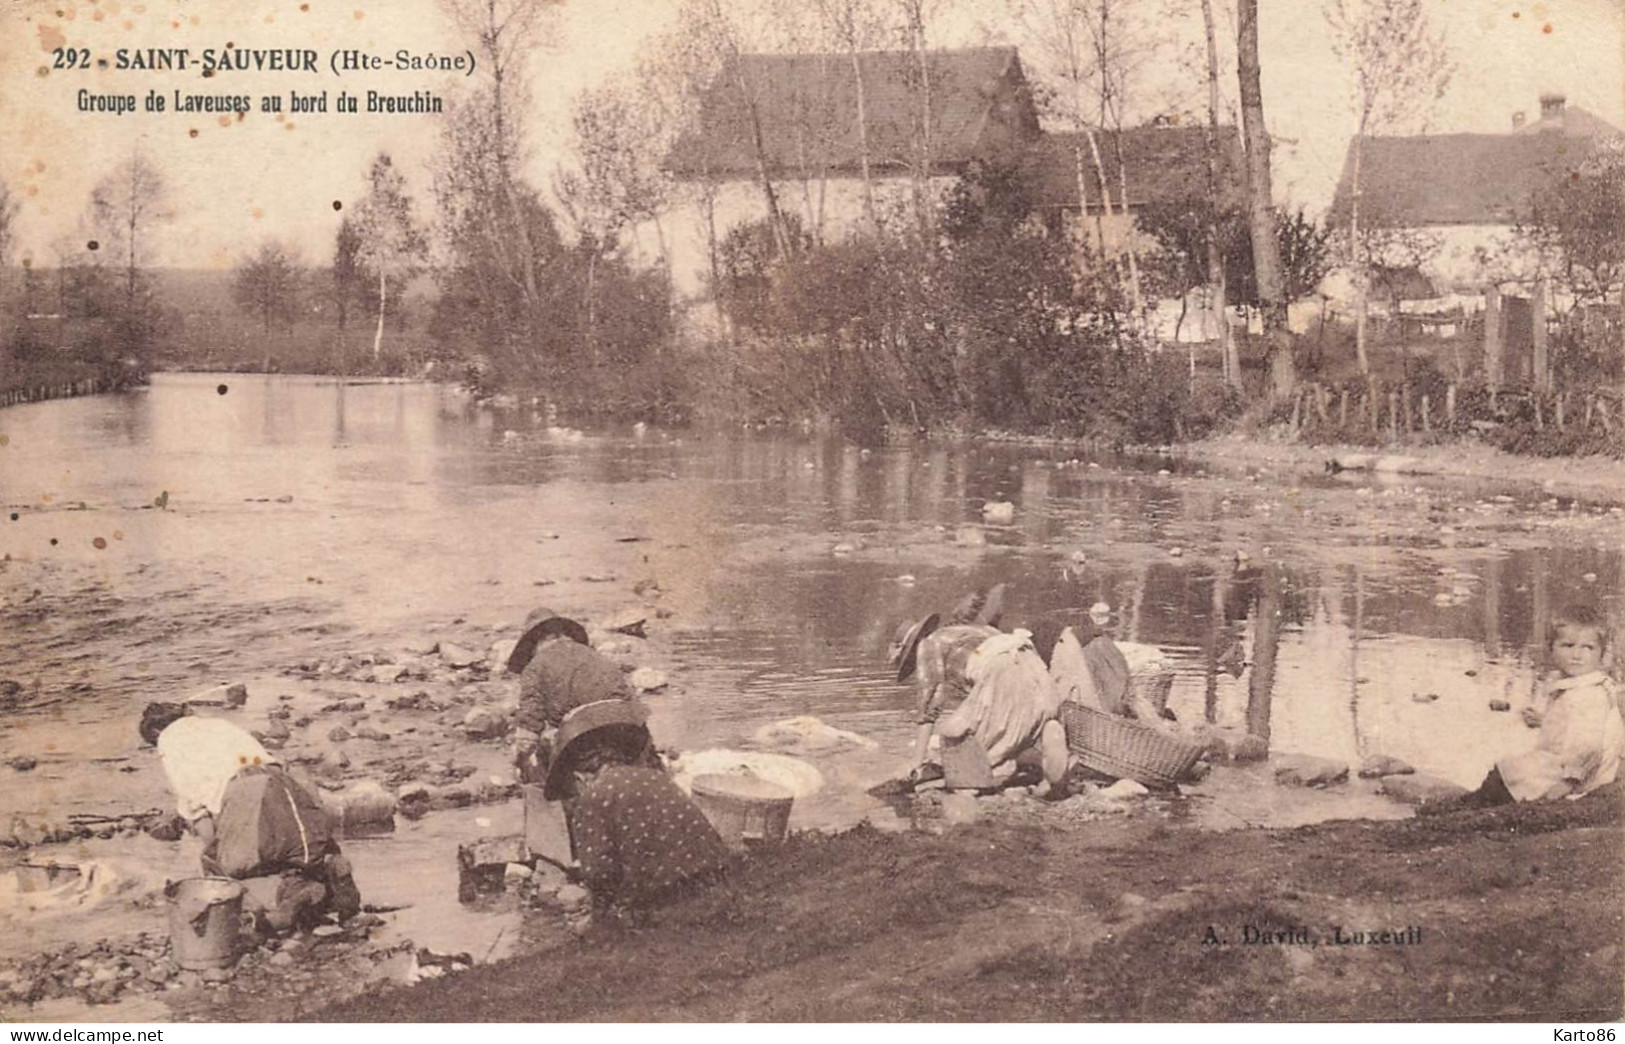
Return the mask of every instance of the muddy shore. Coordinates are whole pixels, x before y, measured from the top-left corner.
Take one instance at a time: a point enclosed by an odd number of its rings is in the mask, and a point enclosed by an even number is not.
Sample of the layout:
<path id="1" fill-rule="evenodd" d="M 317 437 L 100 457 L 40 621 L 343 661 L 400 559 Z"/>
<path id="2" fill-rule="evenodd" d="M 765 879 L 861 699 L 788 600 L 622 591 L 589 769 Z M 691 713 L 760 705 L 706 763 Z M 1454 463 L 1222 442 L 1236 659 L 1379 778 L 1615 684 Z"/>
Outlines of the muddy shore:
<path id="1" fill-rule="evenodd" d="M 1408 477 L 1431 477 L 1536 485 L 1547 491 L 1614 501 L 1625 498 L 1625 461 L 1601 456 L 1544 458 L 1510 454 L 1475 441 L 1458 441 L 1436 445 L 1396 446 L 1375 452 L 1371 447 L 1312 444 L 1278 441 L 1251 436 L 1233 435 L 1210 438 L 1172 449 L 1176 458 L 1215 468 L 1262 468 L 1310 473 L 1327 471 L 1328 463 L 1340 458 L 1386 456 L 1406 459 Z"/>
<path id="2" fill-rule="evenodd" d="M 882 835 L 864 828 L 833 839 L 809 834 L 741 868 L 726 887 L 663 913 L 649 929 L 596 927 L 588 938 L 410 988 L 380 990 L 303 1016 L 319 1021 L 972 1021 L 1611 1020 L 1621 1017 L 1625 870 L 1619 789 L 1580 800 L 1383 823 L 1346 821 L 1292 830 L 1197 834 L 1171 827 L 1154 807 L 1123 817 L 1075 819 L 1055 807 L 1039 818 L 1001 816 L 945 834 Z M 278 1017 L 274 1008 L 250 1004 L 232 1017 Z M 854 904 L 852 895 L 881 895 L 885 902 Z"/>

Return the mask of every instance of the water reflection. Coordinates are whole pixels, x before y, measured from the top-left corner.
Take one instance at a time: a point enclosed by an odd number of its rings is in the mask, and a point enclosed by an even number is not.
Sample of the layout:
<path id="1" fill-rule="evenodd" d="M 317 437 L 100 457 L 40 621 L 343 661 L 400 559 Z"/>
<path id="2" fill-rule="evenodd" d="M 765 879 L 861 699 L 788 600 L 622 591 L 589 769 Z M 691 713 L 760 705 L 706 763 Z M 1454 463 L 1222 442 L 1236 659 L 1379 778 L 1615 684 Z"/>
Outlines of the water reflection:
<path id="1" fill-rule="evenodd" d="M 1385 752 L 1462 783 L 1476 783 L 1497 752 L 1531 739 L 1513 715 L 1489 711 L 1490 699 L 1526 700 L 1552 604 L 1579 593 L 1615 599 L 1623 569 L 1618 549 L 1580 546 L 1452 548 L 1390 525 L 1383 486 L 1360 491 L 1343 480 L 1218 481 L 1070 461 L 1071 451 L 922 443 L 869 452 L 832 440 L 781 435 L 579 432 L 550 425 L 536 410 L 478 410 L 454 390 L 415 384 L 163 375 L 144 393 L 24 406 L 0 415 L 12 448 L 0 461 L 0 498 L 22 517 L 0 530 L 0 551 L 100 571 L 118 629 L 69 604 L 46 622 L 0 607 L 0 657 L 48 686 L 88 671 L 97 696 L 60 709 L 70 722 L 101 700 L 129 704 L 157 685 L 195 684 L 216 663 L 263 671 L 354 641 L 390 646 L 457 616 L 486 626 L 520 619 L 545 581 L 576 612 L 609 595 L 567 583 L 594 565 L 563 566 L 544 554 L 552 533 L 644 538 L 637 568 L 659 576 L 668 596 L 686 690 L 657 707 L 657 721 L 679 745 L 739 743 L 768 721 L 805 713 L 877 739 L 880 751 L 845 755 L 824 766 L 839 780 L 886 770 L 906 757 L 910 691 L 889 681 L 881 660 L 894 621 L 952 602 L 968 587 L 1009 582 L 1009 623 L 1082 613 L 1097 600 L 1112 605 L 1117 636 L 1162 647 L 1177 671 L 1169 705 L 1180 718 L 1250 731 L 1282 749 L 1350 758 Z M 1011 524 L 985 523 L 982 504 L 1008 499 L 1018 506 Z M 126 535 L 113 555 L 88 552 L 91 537 L 117 527 Z M 1467 493 L 1439 493 L 1431 509 L 1442 520 Z M 179 508 L 138 511 L 166 489 Z M 92 510 L 76 515 L 53 507 L 83 499 Z"/>

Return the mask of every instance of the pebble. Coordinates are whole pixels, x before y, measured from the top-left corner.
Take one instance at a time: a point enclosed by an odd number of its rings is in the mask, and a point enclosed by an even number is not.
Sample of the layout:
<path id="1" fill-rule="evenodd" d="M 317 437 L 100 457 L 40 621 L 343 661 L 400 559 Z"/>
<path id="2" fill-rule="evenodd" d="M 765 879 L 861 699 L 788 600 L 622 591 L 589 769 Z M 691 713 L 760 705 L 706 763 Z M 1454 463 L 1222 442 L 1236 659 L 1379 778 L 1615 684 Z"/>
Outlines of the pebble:
<path id="1" fill-rule="evenodd" d="M 968 526 L 961 526 L 954 532 L 954 542 L 961 546 L 974 547 L 985 546 L 987 542 L 986 534 L 976 527 Z"/>
<path id="2" fill-rule="evenodd" d="M 1506 712 L 1511 710 L 1511 705 L 1509 701 L 1501 699 L 1489 700 L 1489 709 L 1494 712 Z"/>
<path id="3" fill-rule="evenodd" d="M 447 643 L 441 643 L 439 647 L 439 655 L 442 661 L 451 667 L 457 669 L 469 668 L 483 662 L 483 658 L 477 653 L 465 647 Z"/>
<path id="4" fill-rule="evenodd" d="M 1280 785 L 1291 785 L 1309 787 L 1323 787 L 1345 782 L 1349 773 L 1349 766 L 1345 763 L 1332 759 L 1302 754 L 1286 754 L 1278 757 L 1273 767 L 1275 782 Z"/>
<path id="5" fill-rule="evenodd" d="M 1000 502 L 988 502 L 983 505 L 982 512 L 984 517 L 991 521 L 1000 522 L 1007 522 L 1013 520 L 1015 513 L 1015 506 L 1013 502 L 1004 501 Z"/>

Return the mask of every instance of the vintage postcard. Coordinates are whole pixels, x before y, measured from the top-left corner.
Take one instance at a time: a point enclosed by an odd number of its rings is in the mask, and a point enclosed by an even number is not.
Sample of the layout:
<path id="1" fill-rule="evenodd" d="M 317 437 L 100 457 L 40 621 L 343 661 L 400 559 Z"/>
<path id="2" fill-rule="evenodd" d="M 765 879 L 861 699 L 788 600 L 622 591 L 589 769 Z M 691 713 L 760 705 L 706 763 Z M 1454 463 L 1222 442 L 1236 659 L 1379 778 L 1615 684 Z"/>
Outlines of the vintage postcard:
<path id="1" fill-rule="evenodd" d="M 1041 1022 L 1532 1021 L 1591 1031 L 1625 1004 L 1620 654 L 1625 634 L 1625 10 L 1611 0 L 284 0 L 6 0 L 0 34 L 0 1018 L 14 1022 Z"/>

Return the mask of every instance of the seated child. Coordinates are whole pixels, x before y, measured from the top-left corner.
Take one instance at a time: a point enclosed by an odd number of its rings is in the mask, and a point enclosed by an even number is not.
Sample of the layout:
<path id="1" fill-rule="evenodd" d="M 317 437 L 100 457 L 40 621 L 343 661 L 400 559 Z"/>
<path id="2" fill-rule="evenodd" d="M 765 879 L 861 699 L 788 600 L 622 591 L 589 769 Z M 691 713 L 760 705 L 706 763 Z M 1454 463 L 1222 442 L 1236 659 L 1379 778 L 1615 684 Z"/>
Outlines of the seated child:
<path id="1" fill-rule="evenodd" d="M 1601 668 L 1609 632 L 1594 609 L 1580 605 L 1555 616 L 1548 634 L 1548 652 L 1554 671 L 1543 687 L 1543 708 L 1529 707 L 1522 713 L 1527 726 L 1541 729 L 1535 750 L 1501 757 L 1478 790 L 1460 800 L 1465 805 L 1486 805 L 1582 796 L 1616 780 L 1625 753 L 1625 728 L 1615 684 Z"/>

